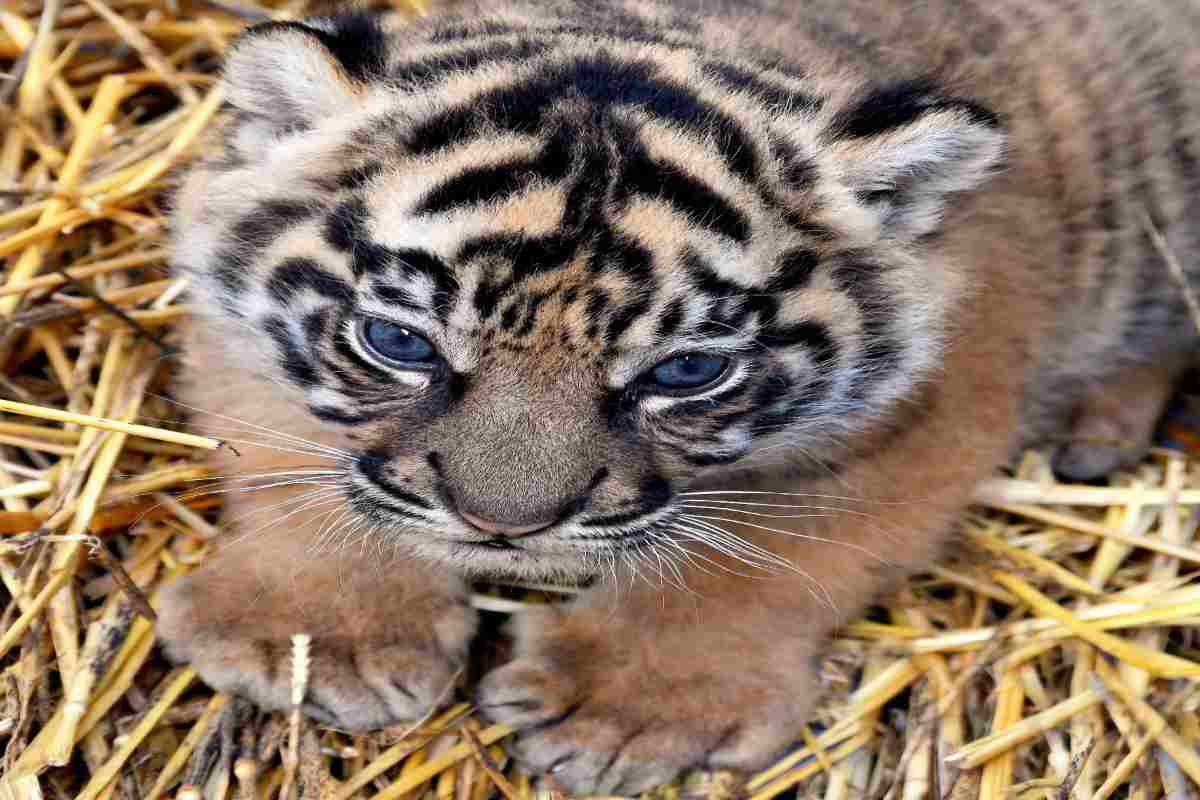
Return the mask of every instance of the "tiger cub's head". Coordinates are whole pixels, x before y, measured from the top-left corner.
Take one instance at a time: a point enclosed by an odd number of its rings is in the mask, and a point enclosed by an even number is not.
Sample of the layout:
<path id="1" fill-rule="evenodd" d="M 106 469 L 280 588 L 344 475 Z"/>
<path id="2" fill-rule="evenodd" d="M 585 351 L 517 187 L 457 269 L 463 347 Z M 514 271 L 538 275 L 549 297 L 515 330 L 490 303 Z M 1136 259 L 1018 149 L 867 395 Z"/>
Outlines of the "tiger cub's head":
<path id="1" fill-rule="evenodd" d="M 650 546 L 670 538 L 678 493 L 757 465 L 828 458 L 907 394 L 937 362 L 946 309 L 961 293 L 962 278 L 929 252 L 947 202 L 982 182 L 1002 157 L 1004 135 L 992 113 L 921 82 L 865 84 L 705 45 L 705 26 L 582 11 L 580 16 L 426 20 L 408 27 L 360 15 L 257 27 L 242 37 L 229 57 L 223 85 L 232 111 L 219 152 L 191 171 L 178 197 L 174 233 L 175 261 L 191 276 L 209 327 L 223 331 L 237 366 L 260 379 L 265 403 L 287 403 L 343 441 L 346 503 L 382 536 L 459 567 L 533 574 L 590 571 L 623 548 Z"/>

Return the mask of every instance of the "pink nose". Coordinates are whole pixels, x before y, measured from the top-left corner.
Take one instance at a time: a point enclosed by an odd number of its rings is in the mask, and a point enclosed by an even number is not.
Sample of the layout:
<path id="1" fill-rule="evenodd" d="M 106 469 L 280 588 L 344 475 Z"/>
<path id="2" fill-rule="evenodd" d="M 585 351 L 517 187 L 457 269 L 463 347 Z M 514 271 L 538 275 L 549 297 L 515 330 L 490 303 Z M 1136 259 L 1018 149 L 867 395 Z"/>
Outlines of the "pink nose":
<path id="1" fill-rule="evenodd" d="M 555 520 L 549 520 L 521 525 L 516 525 L 485 519 L 465 511 L 459 510 L 460 515 L 472 526 L 483 531 L 504 536 L 517 536 L 535 532 L 551 526 Z"/>

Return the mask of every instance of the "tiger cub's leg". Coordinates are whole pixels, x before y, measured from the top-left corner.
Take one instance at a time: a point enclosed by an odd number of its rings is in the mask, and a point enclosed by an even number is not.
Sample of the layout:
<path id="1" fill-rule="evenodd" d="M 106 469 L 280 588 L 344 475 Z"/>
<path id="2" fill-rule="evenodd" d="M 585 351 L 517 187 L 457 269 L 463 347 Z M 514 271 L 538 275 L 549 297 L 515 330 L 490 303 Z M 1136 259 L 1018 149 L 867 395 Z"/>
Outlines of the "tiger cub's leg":
<path id="1" fill-rule="evenodd" d="M 1118 372 L 1102 382 L 1090 387 L 1075 411 L 1064 443 L 1054 456 L 1054 469 L 1063 477 L 1073 480 L 1089 480 L 1101 477 L 1115 470 L 1137 464 L 1149 447 L 1156 424 L 1164 410 L 1179 370 L 1174 364 L 1145 364 Z"/>
<path id="2" fill-rule="evenodd" d="M 374 543 L 364 550 L 353 544 L 332 553 L 315 551 L 313 546 L 327 517 L 325 513 L 291 516 L 280 510 L 274 531 L 250 532 L 265 521 L 260 515 L 248 518 L 257 524 L 231 532 L 216 554 L 193 573 L 165 587 L 157 631 L 172 659 L 189 662 L 205 681 L 216 688 L 242 694 L 266 709 L 289 708 L 291 691 L 290 638 L 297 633 L 312 636 L 309 686 L 304 710 L 322 722 L 351 730 L 372 729 L 401 720 L 417 718 L 451 694 L 477 623 L 462 583 L 451 575 L 416 567 L 402 557 L 379 554 Z M 279 500 L 257 499 L 259 509 Z"/>

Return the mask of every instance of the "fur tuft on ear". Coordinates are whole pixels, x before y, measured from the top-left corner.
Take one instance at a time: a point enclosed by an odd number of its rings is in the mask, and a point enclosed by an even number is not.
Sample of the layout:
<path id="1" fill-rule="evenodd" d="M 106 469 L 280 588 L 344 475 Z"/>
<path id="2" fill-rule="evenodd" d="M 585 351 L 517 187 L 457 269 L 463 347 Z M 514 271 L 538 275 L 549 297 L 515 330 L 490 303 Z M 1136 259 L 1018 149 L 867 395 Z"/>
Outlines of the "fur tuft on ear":
<path id="1" fill-rule="evenodd" d="M 240 36 L 227 57 L 223 78 L 226 96 L 232 105 L 259 125 L 275 132 L 307 128 L 318 121 L 348 110 L 359 101 L 364 83 L 383 75 L 385 68 L 385 39 L 376 21 L 365 13 L 299 22 L 272 22 L 254 26 Z"/>
<path id="2" fill-rule="evenodd" d="M 844 184 L 852 191 L 857 201 L 878 219 L 883 235 L 902 240 L 915 239 L 937 230 L 950 195 L 973 190 L 989 178 L 1004 160 L 1007 137 L 998 116 L 971 101 L 942 96 L 926 81 L 909 81 L 871 87 L 835 116 L 823 134 Z"/>

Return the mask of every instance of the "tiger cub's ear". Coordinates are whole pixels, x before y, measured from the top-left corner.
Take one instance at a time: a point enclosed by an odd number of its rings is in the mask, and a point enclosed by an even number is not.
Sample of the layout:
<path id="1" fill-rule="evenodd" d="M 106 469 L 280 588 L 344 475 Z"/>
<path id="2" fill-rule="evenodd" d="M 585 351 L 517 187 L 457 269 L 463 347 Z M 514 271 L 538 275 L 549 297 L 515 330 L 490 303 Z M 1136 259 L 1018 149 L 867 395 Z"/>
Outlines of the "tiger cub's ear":
<path id="1" fill-rule="evenodd" d="M 384 35 L 373 18 L 363 13 L 304 22 L 270 22 L 251 27 L 238 38 L 227 57 L 223 77 L 224 91 L 229 102 L 265 134 L 304 129 L 319 121 L 352 109 L 360 102 L 365 84 L 384 75 L 386 67 Z"/>
<path id="2" fill-rule="evenodd" d="M 929 83 L 913 81 L 871 87 L 852 100 L 850 105 L 837 113 L 822 134 L 844 185 L 852 191 L 856 202 L 877 219 L 882 237 L 910 241 L 936 230 L 951 195 L 976 189 L 1000 166 L 1005 156 L 1006 135 L 998 116 L 973 102 L 941 95 Z"/>

